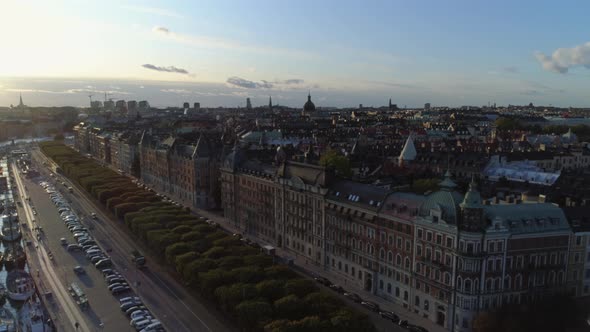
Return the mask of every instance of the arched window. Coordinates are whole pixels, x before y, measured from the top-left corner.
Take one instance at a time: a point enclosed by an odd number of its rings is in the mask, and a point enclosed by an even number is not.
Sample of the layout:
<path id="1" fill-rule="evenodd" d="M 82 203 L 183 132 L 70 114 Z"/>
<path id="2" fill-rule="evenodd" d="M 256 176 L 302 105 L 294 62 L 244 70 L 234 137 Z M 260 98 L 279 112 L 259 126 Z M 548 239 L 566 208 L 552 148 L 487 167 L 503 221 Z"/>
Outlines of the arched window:
<path id="1" fill-rule="evenodd" d="M 493 291 L 493 282 L 492 278 L 488 278 L 486 281 L 486 291 L 488 292 Z"/>
<path id="2" fill-rule="evenodd" d="M 516 289 L 520 289 L 522 286 L 522 276 L 521 274 L 517 274 L 517 276 L 515 278 L 515 287 Z"/>
<path id="3" fill-rule="evenodd" d="M 462 270 L 463 266 L 463 259 L 459 259 L 458 264 L 458 269 L 461 270 Z"/>
<path id="4" fill-rule="evenodd" d="M 511 277 L 508 275 L 506 275 L 504 279 L 504 289 L 507 290 L 511 289 Z"/>
<path id="5" fill-rule="evenodd" d="M 396 259 L 396 264 L 399 266 L 401 266 L 402 262 L 402 258 L 400 254 L 397 254 Z"/>
<path id="6" fill-rule="evenodd" d="M 474 290 L 477 291 L 479 290 L 479 280 L 477 277 L 474 281 Z"/>
<path id="7" fill-rule="evenodd" d="M 394 239 L 392 235 L 389 235 L 388 238 L 388 245 L 392 246 L 394 243 Z"/>
<path id="8" fill-rule="evenodd" d="M 405 267 L 406 269 L 410 269 L 410 260 L 407 256 L 405 259 Z"/>
<path id="9" fill-rule="evenodd" d="M 555 280 L 555 273 L 554 271 L 550 271 L 548 278 L 548 284 L 550 285 L 554 284 Z"/>
<path id="10" fill-rule="evenodd" d="M 496 290 L 500 290 L 501 288 L 501 278 L 499 277 L 498 276 L 495 280 L 494 285 L 494 289 Z"/>
<path id="11" fill-rule="evenodd" d="M 415 305 L 418 306 L 420 305 L 420 300 L 419 296 L 416 295 L 415 298 Z"/>
<path id="12" fill-rule="evenodd" d="M 459 291 L 462 291 L 462 279 L 463 278 L 459 277 L 457 279 L 457 287 Z"/>
<path id="13" fill-rule="evenodd" d="M 451 276 L 449 272 L 445 272 L 444 275 L 444 282 L 447 286 L 448 285 L 450 284 L 450 280 Z"/>
<path id="14" fill-rule="evenodd" d="M 382 260 L 386 259 L 385 258 L 385 251 L 382 247 L 379 252 L 379 258 Z"/>
<path id="15" fill-rule="evenodd" d="M 466 293 L 470 293 L 471 291 L 471 280 L 467 278 L 466 280 L 465 278 L 464 285 L 464 290 Z"/>
<path id="16" fill-rule="evenodd" d="M 389 263 L 393 263 L 393 253 L 392 251 L 388 251 L 387 255 L 388 259 L 388 261 Z"/>
<path id="17" fill-rule="evenodd" d="M 362 251 L 364 251 L 364 249 L 363 242 L 359 240 L 358 245 L 358 249 Z"/>
<path id="18" fill-rule="evenodd" d="M 558 277 L 557 278 L 556 283 L 561 284 L 564 280 L 564 275 L 563 271 L 559 271 L 558 273 Z"/>

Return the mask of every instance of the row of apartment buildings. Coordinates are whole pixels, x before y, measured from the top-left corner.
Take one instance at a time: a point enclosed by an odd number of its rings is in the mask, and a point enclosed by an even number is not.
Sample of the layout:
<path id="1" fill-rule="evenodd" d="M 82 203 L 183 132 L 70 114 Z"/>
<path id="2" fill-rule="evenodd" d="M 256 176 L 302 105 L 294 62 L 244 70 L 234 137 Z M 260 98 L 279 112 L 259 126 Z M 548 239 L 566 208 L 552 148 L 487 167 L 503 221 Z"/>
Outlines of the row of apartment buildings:
<path id="1" fill-rule="evenodd" d="M 106 130 L 96 127 L 80 124 L 74 128 L 74 146 L 78 151 L 88 154 L 119 171 L 140 178 L 142 182 L 174 200 L 187 206 L 204 209 L 212 209 L 219 206 L 219 152 L 209 138 L 204 135 L 195 140 L 180 139 L 169 135 L 152 135 L 151 131 L 129 130 Z"/>
<path id="2" fill-rule="evenodd" d="M 377 186 L 336 178 L 331 171 L 319 166 L 289 160 L 280 146 L 272 162 L 250 157 L 247 151 L 236 145 L 220 167 L 221 199 L 224 215 L 248 236 L 256 237 L 298 255 L 337 274 L 367 291 L 396 303 L 450 330 L 471 331 L 473 319 L 479 312 L 499 307 L 505 303 L 522 303 L 559 292 L 566 292 L 578 296 L 590 295 L 590 243 L 585 220 L 577 222 L 576 227 L 571 226 L 564 210 L 554 204 L 511 197 L 501 200 L 483 200 L 473 181 L 465 194 L 457 192 L 451 174 L 447 173 L 440 184 L 440 190 L 426 195 L 391 191 Z"/>

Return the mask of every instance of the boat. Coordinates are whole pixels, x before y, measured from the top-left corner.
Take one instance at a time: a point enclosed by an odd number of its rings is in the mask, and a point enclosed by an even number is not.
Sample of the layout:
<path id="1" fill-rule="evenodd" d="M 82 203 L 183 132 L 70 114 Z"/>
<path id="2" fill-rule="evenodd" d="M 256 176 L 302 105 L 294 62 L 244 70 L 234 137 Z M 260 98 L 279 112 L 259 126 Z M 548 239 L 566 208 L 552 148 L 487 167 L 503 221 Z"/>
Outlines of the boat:
<path id="1" fill-rule="evenodd" d="M 23 268 L 26 262 L 26 254 L 21 245 L 16 243 L 15 245 L 6 247 L 3 258 L 4 264 L 7 270 L 12 269 L 16 267 L 19 268 Z"/>
<path id="2" fill-rule="evenodd" d="M 17 323 L 15 318 L 13 314 L 7 309 L 3 307 L 0 307 L 0 331 L 11 332 L 16 332 L 17 330 Z"/>
<path id="3" fill-rule="evenodd" d="M 30 274 L 23 270 L 18 269 L 8 272 L 6 279 L 6 284 L 7 294 L 10 299 L 17 301 L 24 301 L 30 298 L 34 294 L 35 290 L 35 285 L 33 279 Z"/>
<path id="4" fill-rule="evenodd" d="M 0 230 L 0 236 L 2 240 L 10 242 L 19 240 L 22 235 L 20 228 L 18 215 L 15 213 L 9 213 L 11 214 L 6 214 L 1 217 L 2 224 L 2 228 Z"/>
<path id="5" fill-rule="evenodd" d="M 38 296 L 36 294 L 23 304 L 18 313 L 18 319 L 19 331 L 28 332 L 40 332 L 49 331 L 50 329 L 46 324 L 43 306 Z"/>

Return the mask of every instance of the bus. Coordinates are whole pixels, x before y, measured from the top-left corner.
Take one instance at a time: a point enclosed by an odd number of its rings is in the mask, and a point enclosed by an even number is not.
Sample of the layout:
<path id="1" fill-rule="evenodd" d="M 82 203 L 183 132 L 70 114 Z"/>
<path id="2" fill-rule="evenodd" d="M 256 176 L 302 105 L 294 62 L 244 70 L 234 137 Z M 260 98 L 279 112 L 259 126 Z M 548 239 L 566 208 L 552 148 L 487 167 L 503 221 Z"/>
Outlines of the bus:
<path id="1" fill-rule="evenodd" d="M 70 287 L 68 289 L 71 295 L 75 300 L 76 302 L 82 309 L 86 309 L 89 305 L 88 300 L 85 293 L 82 290 L 75 282 L 72 282 Z"/>

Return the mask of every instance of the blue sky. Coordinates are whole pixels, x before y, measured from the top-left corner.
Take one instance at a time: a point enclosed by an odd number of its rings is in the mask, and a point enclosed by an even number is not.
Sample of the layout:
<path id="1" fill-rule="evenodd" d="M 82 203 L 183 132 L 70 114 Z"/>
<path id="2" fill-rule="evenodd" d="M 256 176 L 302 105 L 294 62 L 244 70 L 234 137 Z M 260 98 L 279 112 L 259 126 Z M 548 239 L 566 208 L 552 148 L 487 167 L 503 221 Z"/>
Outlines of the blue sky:
<path id="1" fill-rule="evenodd" d="M 566 106 L 590 106 L 590 95 L 585 91 L 590 82 L 590 27 L 586 18 L 590 3 L 575 1 L 374 1 L 63 1 L 5 1 L 0 2 L 0 11 L 12 14 L 0 21 L 0 55 L 0 106 L 15 103 L 21 91 L 30 105 L 87 105 L 89 94 L 99 94 L 116 86 L 120 92 L 115 98 L 149 100 L 153 105 L 164 106 L 187 101 L 198 101 L 207 106 L 237 106 L 248 96 L 256 103 L 266 103 L 270 94 L 278 102 L 292 106 L 301 106 L 309 89 L 318 106 L 384 105 L 390 96 L 398 105 L 419 106 L 426 102 L 436 105 L 480 105 L 492 102 L 503 104 L 533 103 Z"/>

